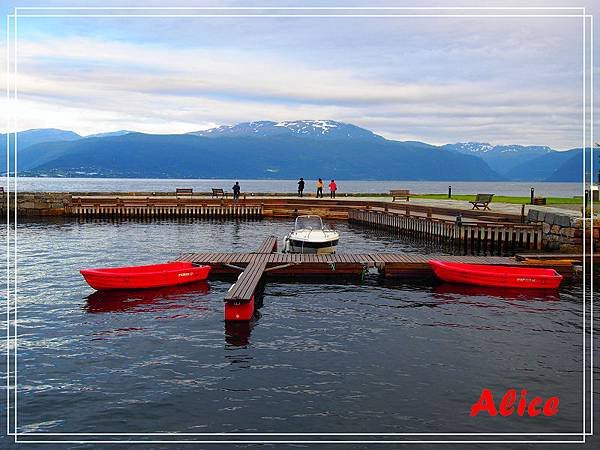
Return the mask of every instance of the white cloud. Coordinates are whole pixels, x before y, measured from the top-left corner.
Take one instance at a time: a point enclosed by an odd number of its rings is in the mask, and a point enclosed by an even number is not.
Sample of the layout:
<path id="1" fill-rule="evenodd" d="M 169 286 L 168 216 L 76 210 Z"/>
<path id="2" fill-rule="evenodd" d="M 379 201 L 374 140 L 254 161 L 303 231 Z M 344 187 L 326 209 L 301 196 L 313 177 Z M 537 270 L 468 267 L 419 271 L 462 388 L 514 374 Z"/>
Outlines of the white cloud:
<path id="1" fill-rule="evenodd" d="M 500 33 L 507 27 L 495 24 L 489 29 L 482 25 L 473 28 L 471 33 L 445 22 L 438 35 L 419 34 L 413 22 L 403 31 L 415 33 L 397 53 L 388 53 L 382 58 L 341 48 L 341 56 L 332 49 L 336 64 L 325 62 L 321 49 L 280 52 L 266 47 L 252 47 L 250 43 L 265 42 L 251 37 L 244 48 L 220 46 L 204 47 L 173 47 L 165 44 L 137 43 L 86 37 L 46 37 L 42 40 L 24 39 L 19 42 L 19 106 L 16 112 L 19 128 L 53 127 L 66 128 L 85 134 L 125 128 L 148 132 L 186 132 L 209 127 L 216 124 L 265 119 L 330 118 L 354 123 L 391 138 L 408 138 L 440 143 L 467 140 L 495 141 L 572 147 L 580 144 L 580 86 L 567 82 L 577 78 L 577 70 L 564 62 L 550 57 L 555 50 L 562 55 L 566 47 L 561 28 L 532 42 L 522 40 L 534 34 L 521 27 L 508 37 Z M 456 30 L 456 40 L 440 43 L 452 30 Z M 493 67 L 482 61 L 499 59 Z M 489 39 L 497 34 L 499 43 Z M 365 36 L 364 41 L 374 40 L 372 36 Z M 369 32 L 377 32 L 370 23 Z"/>

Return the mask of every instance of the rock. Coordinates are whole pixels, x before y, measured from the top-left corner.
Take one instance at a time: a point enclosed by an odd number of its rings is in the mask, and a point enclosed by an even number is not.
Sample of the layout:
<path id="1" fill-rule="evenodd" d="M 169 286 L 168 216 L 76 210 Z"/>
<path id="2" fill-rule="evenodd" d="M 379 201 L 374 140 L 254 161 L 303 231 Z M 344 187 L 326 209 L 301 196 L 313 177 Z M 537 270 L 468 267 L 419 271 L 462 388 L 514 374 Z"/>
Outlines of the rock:
<path id="1" fill-rule="evenodd" d="M 568 244 L 564 244 L 560 246 L 559 250 L 561 253 L 565 253 L 576 254 L 582 253 L 582 246 L 580 245 Z"/>
<path id="2" fill-rule="evenodd" d="M 551 225 L 550 229 L 550 233 L 558 235 L 561 233 L 561 227 L 558 225 Z"/>
<path id="3" fill-rule="evenodd" d="M 538 213 L 539 211 L 534 209 L 530 209 L 528 212 L 528 222 L 537 222 L 538 220 Z"/>
<path id="4" fill-rule="evenodd" d="M 562 227 L 570 227 L 571 225 L 571 217 L 567 215 L 562 215 L 556 214 L 554 223 L 561 226 Z"/>
<path id="5" fill-rule="evenodd" d="M 571 238 L 575 236 L 575 229 L 570 227 L 565 227 L 560 230 L 560 234 L 563 236 L 567 237 L 571 237 Z"/>
<path id="6" fill-rule="evenodd" d="M 560 246 L 561 247 L 559 243 L 555 241 L 551 242 L 548 242 L 547 247 L 550 250 L 560 250 Z"/>

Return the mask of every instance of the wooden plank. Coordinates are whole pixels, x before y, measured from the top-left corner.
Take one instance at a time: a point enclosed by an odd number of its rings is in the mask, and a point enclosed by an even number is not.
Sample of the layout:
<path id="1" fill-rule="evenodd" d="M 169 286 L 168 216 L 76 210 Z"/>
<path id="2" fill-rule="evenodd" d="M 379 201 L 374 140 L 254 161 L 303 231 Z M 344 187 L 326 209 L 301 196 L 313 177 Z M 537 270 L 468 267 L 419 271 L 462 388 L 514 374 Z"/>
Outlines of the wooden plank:
<path id="1" fill-rule="evenodd" d="M 268 236 L 258 248 L 255 253 L 271 253 L 277 250 L 277 237 L 275 236 Z"/>
<path id="2" fill-rule="evenodd" d="M 267 265 L 267 261 L 266 258 L 257 258 L 249 263 L 245 270 L 240 275 L 238 279 L 225 296 L 225 301 L 249 301 L 254 293 L 256 288 L 260 282 Z"/>

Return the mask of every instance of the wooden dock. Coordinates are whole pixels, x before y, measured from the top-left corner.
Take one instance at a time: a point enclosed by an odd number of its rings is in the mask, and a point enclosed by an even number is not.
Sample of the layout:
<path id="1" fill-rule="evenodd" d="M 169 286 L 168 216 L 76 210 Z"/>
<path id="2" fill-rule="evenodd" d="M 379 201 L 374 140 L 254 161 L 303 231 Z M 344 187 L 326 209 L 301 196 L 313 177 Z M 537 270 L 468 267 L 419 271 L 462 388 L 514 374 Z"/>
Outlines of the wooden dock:
<path id="1" fill-rule="evenodd" d="M 255 292 L 266 277 L 298 277 L 302 278 L 313 277 L 351 277 L 360 278 L 371 269 L 375 269 L 385 277 L 432 276 L 432 271 L 427 260 L 434 259 L 452 262 L 513 266 L 527 264 L 531 267 L 546 267 L 553 268 L 568 277 L 572 275 L 572 266 L 560 260 L 535 261 L 531 264 L 522 256 L 520 261 L 512 257 L 492 256 L 460 256 L 384 253 L 343 253 L 323 255 L 306 254 L 276 253 L 277 238 L 270 235 L 255 252 L 247 253 L 214 252 L 196 253 L 185 253 L 179 256 L 178 261 L 187 261 L 199 265 L 211 265 L 211 275 L 238 275 L 237 281 L 232 285 L 225 297 L 225 321 L 249 321 L 254 313 Z"/>
<path id="2" fill-rule="evenodd" d="M 259 219 L 263 217 L 263 205 L 255 202 L 216 201 L 208 199 L 197 199 L 173 197 L 132 197 L 76 197 L 67 208 L 67 214 L 82 219 L 99 218 L 122 219 L 159 219 L 184 218 L 233 219 Z"/>
<path id="3" fill-rule="evenodd" d="M 175 196 L 159 195 L 87 196 L 74 196 L 66 208 L 66 214 L 82 219 L 147 220 L 183 219 L 256 220 L 266 217 L 293 217 L 304 214 L 316 214 L 326 218 L 346 220 L 368 227 L 385 229 L 436 245 L 447 247 L 464 254 L 512 255 L 520 251 L 542 250 L 543 232 L 541 225 L 523 225 L 524 217 L 490 212 L 452 210 L 447 208 L 435 208 L 418 205 L 348 199 L 342 200 L 329 199 L 271 198 L 249 198 L 236 201 L 230 199 L 214 198 L 198 195 Z M 456 215 L 460 212 L 462 216 L 462 225 L 456 224 Z"/>
<path id="4" fill-rule="evenodd" d="M 491 256 L 486 257 L 472 256 L 459 256 L 383 253 L 360 254 L 356 253 L 340 253 L 327 255 L 270 253 L 261 255 L 266 264 L 265 273 L 272 276 L 345 276 L 352 275 L 360 277 L 366 271 L 370 269 L 377 269 L 383 276 L 392 277 L 400 275 L 415 275 L 432 273 L 427 260 L 434 259 L 456 262 L 501 265 L 521 265 L 522 263 L 511 257 Z M 207 264 L 212 266 L 211 274 L 222 275 L 239 273 L 248 265 L 257 259 L 257 253 L 234 253 L 208 252 L 206 253 L 185 253 L 179 256 L 178 261 L 188 261 L 198 265 Z"/>
<path id="5" fill-rule="evenodd" d="M 488 221 L 485 217 L 466 220 L 459 225 L 454 217 L 439 215 L 435 216 L 430 213 L 424 212 L 396 211 L 392 211 L 385 209 L 360 209 L 350 210 L 348 220 L 366 226 L 391 230 L 406 235 L 446 245 L 450 244 L 455 248 L 466 254 L 487 253 L 499 255 L 511 254 L 523 250 L 542 250 L 542 227 L 538 225 L 528 225 L 505 222 Z"/>

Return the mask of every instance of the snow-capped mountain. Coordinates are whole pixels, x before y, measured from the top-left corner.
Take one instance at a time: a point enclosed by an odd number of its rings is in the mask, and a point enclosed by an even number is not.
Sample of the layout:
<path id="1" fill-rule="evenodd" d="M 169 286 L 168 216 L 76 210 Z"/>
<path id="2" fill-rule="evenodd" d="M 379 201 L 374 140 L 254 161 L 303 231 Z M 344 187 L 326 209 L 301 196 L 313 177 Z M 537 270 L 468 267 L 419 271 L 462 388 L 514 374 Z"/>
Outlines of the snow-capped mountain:
<path id="1" fill-rule="evenodd" d="M 484 160 L 492 169 L 509 179 L 512 179 L 512 172 L 519 166 L 543 155 L 556 152 L 547 146 L 498 145 L 493 146 L 487 143 L 469 142 L 464 142 L 460 143 L 443 145 L 444 149 L 464 154 L 477 156 Z"/>
<path id="2" fill-rule="evenodd" d="M 448 144 L 444 147 L 450 150 L 455 151 L 466 154 L 478 154 L 486 153 L 494 149 L 494 146 L 487 143 L 473 142 L 460 142 L 453 144 Z"/>
<path id="3" fill-rule="evenodd" d="M 258 137 L 291 136 L 303 137 L 317 139 L 344 139 L 383 140 L 383 138 L 366 129 L 349 124 L 341 122 L 329 120 L 299 120 L 297 121 L 284 121 L 280 122 L 268 121 L 262 121 L 246 122 L 233 125 L 223 125 L 215 128 L 189 133 L 194 135 L 208 137 L 246 137 L 251 136 Z"/>
<path id="4" fill-rule="evenodd" d="M 25 130 L 18 133 L 19 155 L 19 172 L 32 175 L 81 176 L 201 178 L 284 178 L 330 176 L 337 179 L 454 180 L 581 181 L 581 149 L 557 152 L 545 146 L 497 145 L 475 142 L 461 142 L 440 147 L 420 142 L 389 140 L 358 126 L 331 120 L 300 120 L 296 121 L 256 121 L 223 126 L 187 134 L 156 135 L 122 130 L 82 137 L 70 131 L 50 129 Z M 0 158 L 0 171 L 7 169 Z"/>
<path id="5" fill-rule="evenodd" d="M 481 155 L 486 153 L 493 154 L 519 153 L 521 155 L 531 155 L 538 156 L 553 151 L 552 149 L 546 146 L 533 146 L 511 145 L 496 145 L 494 146 L 488 143 L 472 142 L 461 142 L 454 144 L 448 144 L 443 147 L 446 149 L 466 154 L 477 154 Z"/>

